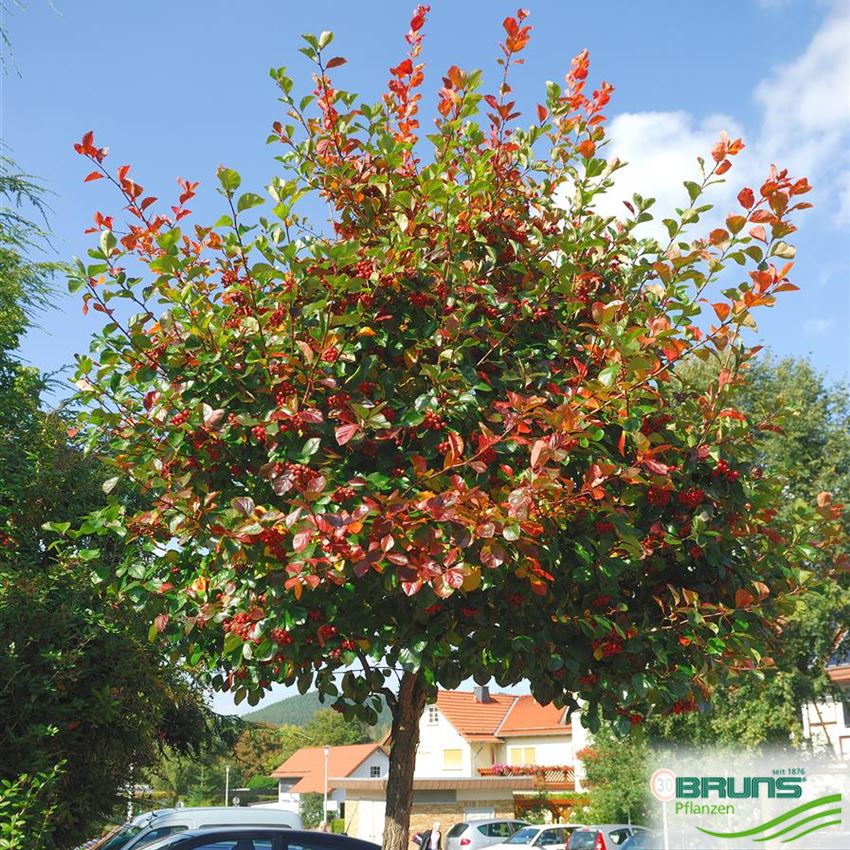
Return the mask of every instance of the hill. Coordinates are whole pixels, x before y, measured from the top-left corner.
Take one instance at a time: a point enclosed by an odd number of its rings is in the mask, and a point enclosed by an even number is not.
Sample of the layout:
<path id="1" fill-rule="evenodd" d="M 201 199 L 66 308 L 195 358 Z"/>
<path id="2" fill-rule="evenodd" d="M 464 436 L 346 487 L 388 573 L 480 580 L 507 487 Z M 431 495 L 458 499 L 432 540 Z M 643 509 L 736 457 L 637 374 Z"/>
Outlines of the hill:
<path id="1" fill-rule="evenodd" d="M 303 695 L 297 694 L 285 698 L 261 709 L 247 713 L 242 717 L 246 720 L 255 723 L 265 723 L 273 725 L 281 725 L 288 724 L 300 726 L 306 726 L 317 710 L 328 707 L 327 703 L 323 705 L 319 700 L 318 692 L 309 692 Z M 389 728 L 391 721 L 391 716 L 388 708 L 384 705 L 373 735 L 376 738 Z"/>

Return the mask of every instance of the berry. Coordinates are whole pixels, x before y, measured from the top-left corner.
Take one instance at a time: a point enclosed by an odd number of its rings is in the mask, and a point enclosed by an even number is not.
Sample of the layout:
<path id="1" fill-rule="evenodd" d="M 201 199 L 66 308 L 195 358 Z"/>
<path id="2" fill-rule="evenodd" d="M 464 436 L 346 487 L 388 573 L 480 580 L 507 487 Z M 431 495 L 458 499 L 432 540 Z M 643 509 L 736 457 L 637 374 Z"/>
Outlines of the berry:
<path id="1" fill-rule="evenodd" d="M 446 421 L 444 417 L 432 410 L 426 411 L 422 425 L 426 429 L 439 431 L 444 429 L 446 425 Z"/>
<path id="2" fill-rule="evenodd" d="M 705 495 L 703 489 L 692 487 L 680 492 L 677 497 L 680 504 L 693 509 L 697 507 L 703 502 Z"/>
<path id="3" fill-rule="evenodd" d="M 258 442 L 263 443 L 267 440 L 267 433 L 265 427 L 261 425 L 257 425 L 251 428 L 251 434 Z"/>
<path id="4" fill-rule="evenodd" d="M 184 409 L 172 417 L 170 421 L 173 426 L 178 427 L 182 426 L 188 419 L 190 415 L 188 411 Z"/>
<path id="5" fill-rule="evenodd" d="M 650 486 L 647 492 L 647 499 L 650 504 L 656 506 L 663 506 L 668 504 L 672 495 L 671 491 L 666 489 L 653 486 Z"/>

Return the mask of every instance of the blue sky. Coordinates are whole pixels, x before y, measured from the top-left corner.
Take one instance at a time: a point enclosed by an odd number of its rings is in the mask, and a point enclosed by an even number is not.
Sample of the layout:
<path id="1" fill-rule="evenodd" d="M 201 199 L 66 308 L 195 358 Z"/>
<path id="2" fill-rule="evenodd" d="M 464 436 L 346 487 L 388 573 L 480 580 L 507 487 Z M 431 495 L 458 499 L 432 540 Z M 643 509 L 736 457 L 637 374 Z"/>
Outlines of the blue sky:
<path id="1" fill-rule="evenodd" d="M 695 155 L 708 152 L 721 128 L 742 136 L 749 145 L 716 198 L 721 210 L 731 209 L 739 180 L 754 185 L 774 161 L 810 178 L 816 208 L 801 219 L 794 281 L 802 288 L 762 315 L 758 337 L 776 353 L 806 356 L 836 380 L 850 373 L 850 65 L 850 27 L 847 0 L 724 0 L 704 5 L 675 0 L 575 2 L 571 0 L 529 1 L 534 37 L 512 79 L 518 103 L 530 116 L 547 79 L 562 81 L 571 57 L 587 46 L 591 53 L 593 83 L 606 79 L 614 84 L 608 153 L 632 162 L 619 188 L 658 197 L 661 210 L 685 202 L 681 181 L 695 176 Z M 362 0 L 355 3 L 191 0 L 120 3 L 97 0 L 29 0 L 23 5 L 7 2 L 3 22 L 14 50 L 1 81 L 0 135 L 23 170 L 39 177 L 52 194 L 50 223 L 59 257 L 85 256 L 93 211 L 118 212 L 119 203 L 104 182 L 82 185 L 87 166 L 71 147 L 90 128 L 97 143 L 111 147 L 110 164 L 132 163 L 135 178 L 160 199 L 175 196 L 177 176 L 202 181 L 193 209 L 197 222 L 213 222 L 220 213 L 213 188 L 215 169 L 221 162 L 242 172 L 244 188 L 259 191 L 275 172 L 274 149 L 264 144 L 269 126 L 282 115 L 267 68 L 286 64 L 307 92 L 311 66 L 297 51 L 301 32 L 335 31 L 334 52 L 350 60 L 335 72 L 338 83 L 373 100 L 406 50 L 403 37 L 414 3 Z M 425 130 L 441 74 L 451 64 L 485 69 L 485 87 L 495 88 L 501 22 L 517 5 L 495 0 L 434 0 L 426 31 Z M 98 319 L 82 317 L 78 299 L 65 296 L 62 281 L 53 303 L 24 342 L 26 360 L 50 372 L 70 363 L 75 352 L 85 351 Z"/>

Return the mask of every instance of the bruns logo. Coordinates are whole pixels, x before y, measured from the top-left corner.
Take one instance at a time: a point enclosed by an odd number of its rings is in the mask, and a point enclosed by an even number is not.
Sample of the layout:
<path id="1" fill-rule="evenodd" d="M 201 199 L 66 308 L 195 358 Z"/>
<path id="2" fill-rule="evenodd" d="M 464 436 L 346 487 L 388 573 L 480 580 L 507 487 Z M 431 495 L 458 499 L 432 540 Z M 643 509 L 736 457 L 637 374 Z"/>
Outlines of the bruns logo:
<path id="1" fill-rule="evenodd" d="M 692 799 L 709 798 L 714 795 L 721 799 L 755 799 L 761 797 L 784 799 L 801 798 L 803 791 L 804 776 L 783 776 L 779 777 L 759 776 L 755 777 L 685 776 L 677 776 L 675 780 L 675 797 L 682 799 Z"/>

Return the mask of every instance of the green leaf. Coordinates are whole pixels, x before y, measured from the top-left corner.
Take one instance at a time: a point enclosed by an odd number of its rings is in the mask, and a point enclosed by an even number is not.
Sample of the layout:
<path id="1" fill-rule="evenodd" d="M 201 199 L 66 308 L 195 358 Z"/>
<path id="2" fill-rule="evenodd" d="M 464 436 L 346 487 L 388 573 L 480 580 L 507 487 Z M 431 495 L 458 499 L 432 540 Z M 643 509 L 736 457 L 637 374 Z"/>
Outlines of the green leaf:
<path id="1" fill-rule="evenodd" d="M 240 212 L 261 205 L 265 203 L 265 198 L 255 193 L 248 192 L 241 195 L 237 203 L 237 211 Z"/>
<path id="2" fill-rule="evenodd" d="M 241 183 L 241 176 L 234 170 L 220 166 L 216 173 L 220 183 L 226 195 L 232 196 L 239 187 Z"/>
<path id="3" fill-rule="evenodd" d="M 600 371 L 598 378 L 599 380 L 604 386 L 609 387 L 613 385 L 619 373 L 620 366 L 616 364 L 611 364 Z"/>

